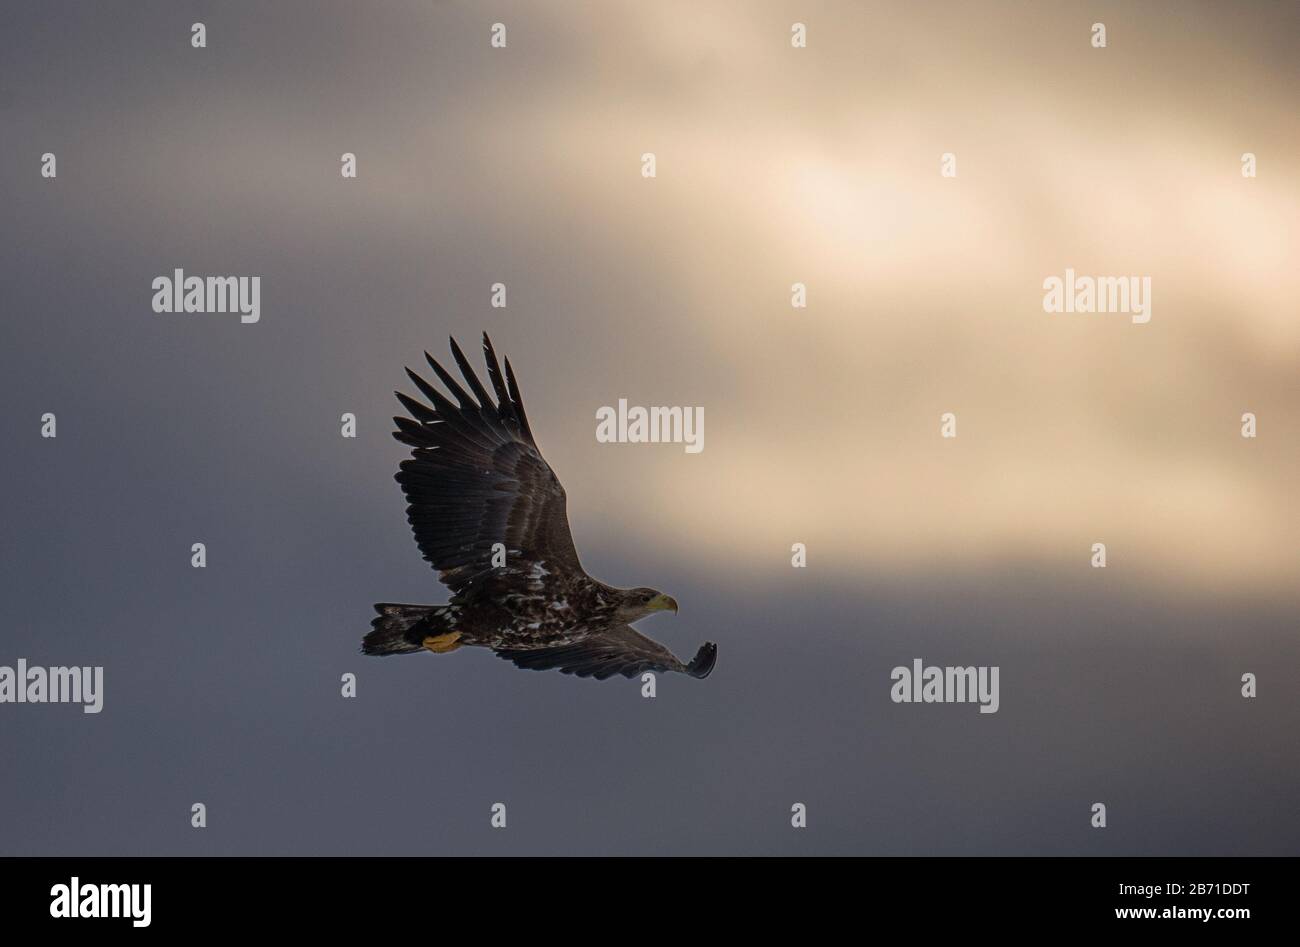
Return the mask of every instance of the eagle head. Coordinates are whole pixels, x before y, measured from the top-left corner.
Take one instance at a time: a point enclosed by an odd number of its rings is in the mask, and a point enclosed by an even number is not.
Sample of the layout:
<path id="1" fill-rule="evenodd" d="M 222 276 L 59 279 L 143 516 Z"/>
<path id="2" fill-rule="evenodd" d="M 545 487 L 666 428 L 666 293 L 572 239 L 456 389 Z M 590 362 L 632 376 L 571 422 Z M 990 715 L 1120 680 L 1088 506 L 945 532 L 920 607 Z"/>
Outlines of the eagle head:
<path id="1" fill-rule="evenodd" d="M 670 610 L 677 613 L 679 604 L 670 596 L 655 589 L 642 587 L 626 590 L 623 593 L 619 611 L 621 619 L 628 624 L 658 611 Z"/>

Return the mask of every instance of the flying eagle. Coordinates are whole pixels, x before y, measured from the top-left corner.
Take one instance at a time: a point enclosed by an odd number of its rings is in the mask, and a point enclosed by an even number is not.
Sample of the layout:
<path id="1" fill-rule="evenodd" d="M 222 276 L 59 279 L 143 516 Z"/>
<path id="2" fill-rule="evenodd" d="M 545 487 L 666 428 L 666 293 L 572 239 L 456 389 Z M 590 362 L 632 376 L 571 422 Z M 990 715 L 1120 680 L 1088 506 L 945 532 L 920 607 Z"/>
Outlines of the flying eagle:
<path id="1" fill-rule="evenodd" d="M 408 368 L 407 374 L 429 403 L 395 392 L 411 417 L 396 417 L 394 437 L 414 450 L 395 475 L 408 501 L 407 516 L 419 548 L 453 594 L 446 605 L 375 604 L 378 615 L 361 643 L 364 654 L 447 653 L 466 645 L 486 647 L 524 669 L 549 669 L 602 680 L 618 673 L 630 678 L 647 671 L 679 671 L 703 679 L 714 669 L 717 645 L 706 642 L 689 663 L 683 663 L 661 644 L 635 631 L 630 624 L 655 612 L 678 609 L 675 599 L 652 588 L 616 589 L 589 576 L 580 564 L 567 519 L 565 491 L 536 445 L 508 357 L 503 375 L 487 333 L 483 334 L 483 353 L 496 401 L 489 395 L 453 337 L 449 346 L 470 392 L 426 352 L 426 361 L 457 403 Z"/>

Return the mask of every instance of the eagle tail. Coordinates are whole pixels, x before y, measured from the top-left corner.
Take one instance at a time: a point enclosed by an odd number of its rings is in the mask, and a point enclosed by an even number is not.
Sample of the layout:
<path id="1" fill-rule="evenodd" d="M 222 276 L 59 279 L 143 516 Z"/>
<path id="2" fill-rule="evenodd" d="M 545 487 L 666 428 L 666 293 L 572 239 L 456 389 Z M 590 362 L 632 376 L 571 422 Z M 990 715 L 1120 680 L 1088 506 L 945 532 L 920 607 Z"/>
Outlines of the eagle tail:
<path id="1" fill-rule="evenodd" d="M 378 603 L 374 606 L 378 614 L 371 624 L 372 630 L 363 637 L 361 652 L 368 655 L 382 655 L 412 653 L 422 650 L 425 637 L 443 632 L 441 619 L 447 612 L 447 606 L 434 606 L 388 603 Z"/>

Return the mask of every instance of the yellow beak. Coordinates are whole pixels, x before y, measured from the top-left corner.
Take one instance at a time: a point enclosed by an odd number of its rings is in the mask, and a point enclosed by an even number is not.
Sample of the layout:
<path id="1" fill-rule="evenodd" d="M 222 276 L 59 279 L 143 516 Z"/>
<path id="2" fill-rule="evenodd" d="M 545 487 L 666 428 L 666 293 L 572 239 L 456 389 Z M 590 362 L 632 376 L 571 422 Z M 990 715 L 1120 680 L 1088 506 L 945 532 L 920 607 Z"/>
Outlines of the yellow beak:
<path id="1" fill-rule="evenodd" d="M 675 599 L 665 594 L 661 593 L 647 603 L 647 608 L 652 611 L 657 610 L 671 610 L 676 614 L 678 611 L 678 604 Z"/>

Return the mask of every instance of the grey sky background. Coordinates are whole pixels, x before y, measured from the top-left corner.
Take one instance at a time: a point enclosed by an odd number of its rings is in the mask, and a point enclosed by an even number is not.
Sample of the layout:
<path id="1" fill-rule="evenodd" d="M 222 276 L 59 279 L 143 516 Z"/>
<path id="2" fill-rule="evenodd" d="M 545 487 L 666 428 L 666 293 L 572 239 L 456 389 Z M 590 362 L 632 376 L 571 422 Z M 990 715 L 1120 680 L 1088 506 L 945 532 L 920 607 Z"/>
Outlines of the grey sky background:
<path id="1" fill-rule="evenodd" d="M 935 4 L 918 9 L 852 4 L 316 4 L 11 4 L 0 38 L 2 381 L 0 663 L 105 665 L 105 710 L 0 704 L 0 854 L 1296 854 L 1300 849 L 1296 498 L 1300 357 L 1295 6 Z M 603 581 L 669 590 L 683 610 L 640 625 L 683 656 L 714 639 L 720 663 L 706 682 L 661 675 L 654 701 L 638 685 L 521 672 L 482 650 L 375 660 L 356 653 L 376 601 L 446 600 L 410 536 L 394 471 L 405 450 L 389 436 L 404 367 L 487 330 L 515 365 L 539 443 L 565 485 L 583 565 Z M 891 704 L 889 670 L 918 657 L 935 664 L 1001 665 L 1001 710 Z M 1043 314 L 1041 280 L 1065 270 L 1153 276 L 1154 319 Z M 596 444 L 594 410 L 623 397 L 638 405 L 703 405 L 706 449 Z M 178 267 L 193 275 L 261 275 L 263 316 L 152 313 L 150 281 Z M 1237 436 L 1243 410 L 1261 417 L 1257 442 Z M 957 441 L 937 437 L 942 411 L 959 414 Z M 810 309 L 789 309 L 793 281 L 809 283 Z M 1092 21 L 1108 23 L 1109 49 L 1087 47 Z M 788 48 L 793 21 L 809 23 L 809 49 Z M 1239 154 L 1259 153 L 1260 178 L 1240 178 Z M 489 286 L 508 283 L 510 308 L 490 309 Z M 1094 541 L 1109 543 L 1107 570 L 1087 566 Z M 660 177 L 640 179 L 641 152 L 656 151 Z M 809 569 L 789 568 L 793 541 L 808 543 Z M 341 412 L 358 414 L 359 438 L 339 438 Z M 489 828 L 489 805 L 509 806 L 509 829 Z M 1089 828 L 1089 805 L 1107 803 L 1109 828 Z M 338 176 L 342 152 L 358 154 L 358 180 Z M 938 177 L 942 152 L 958 154 L 958 179 Z M 809 828 L 790 829 L 791 803 L 808 804 Z M 508 24 L 508 49 L 487 46 L 495 20 Z M 209 828 L 189 828 L 191 803 L 208 805 Z M 208 49 L 189 47 L 192 22 L 208 24 Z M 1259 698 L 1239 696 L 1243 672 L 1259 674 Z M 358 698 L 339 697 L 341 673 L 358 674 Z M 58 179 L 39 177 L 43 152 L 58 155 Z M 194 541 L 207 543 L 208 569 L 189 567 Z M 38 436 L 45 411 L 58 415 L 58 439 Z"/>

